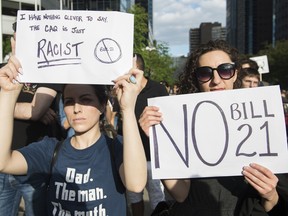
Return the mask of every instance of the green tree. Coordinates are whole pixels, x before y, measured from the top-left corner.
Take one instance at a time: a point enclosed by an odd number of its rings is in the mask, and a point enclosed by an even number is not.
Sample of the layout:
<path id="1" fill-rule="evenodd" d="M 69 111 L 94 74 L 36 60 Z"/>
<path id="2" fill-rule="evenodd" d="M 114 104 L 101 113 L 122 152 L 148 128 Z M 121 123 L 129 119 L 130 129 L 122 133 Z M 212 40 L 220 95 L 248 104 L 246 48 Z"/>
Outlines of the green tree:
<path id="1" fill-rule="evenodd" d="M 132 6 L 132 8 L 127 12 L 134 14 L 134 52 L 140 53 L 142 50 L 142 48 L 145 48 L 148 44 L 147 36 L 148 34 L 148 14 L 146 13 L 144 8 L 137 4 L 136 4 Z"/>
<path id="2" fill-rule="evenodd" d="M 147 62 L 147 68 L 150 72 L 150 77 L 155 80 L 159 81 L 163 80 L 167 81 L 170 85 L 174 83 L 173 74 L 175 70 L 173 66 L 173 61 L 170 55 L 169 54 L 169 48 L 167 44 L 163 42 L 161 43 L 156 44 L 156 40 L 154 43 L 156 49 L 149 52 L 148 51 Z"/>
<path id="3" fill-rule="evenodd" d="M 134 52 L 141 54 L 143 56 L 146 66 L 145 75 L 151 77 L 151 79 L 158 81 L 164 80 L 168 82 L 170 85 L 174 82 L 173 78 L 173 74 L 175 70 L 173 67 L 173 61 L 169 53 L 169 48 L 167 43 L 154 41 L 152 45 L 150 41 L 149 42 L 148 35 L 148 14 L 146 13 L 144 8 L 137 4 L 128 11 L 134 15 Z"/>
<path id="4" fill-rule="evenodd" d="M 3 36 L 3 44 L 2 42 L 3 48 L 2 52 L 3 58 L 11 52 L 11 46 L 10 41 L 11 35 L 7 35 Z"/>
<path id="5" fill-rule="evenodd" d="M 271 84 L 279 84 L 282 89 L 288 89 L 288 40 L 284 40 L 286 41 L 277 41 L 274 47 L 271 44 L 266 46 L 267 47 L 263 50 L 259 51 L 258 55 L 267 55 L 269 67 L 269 73 L 265 74 L 263 74 L 263 80 L 268 82 Z"/>

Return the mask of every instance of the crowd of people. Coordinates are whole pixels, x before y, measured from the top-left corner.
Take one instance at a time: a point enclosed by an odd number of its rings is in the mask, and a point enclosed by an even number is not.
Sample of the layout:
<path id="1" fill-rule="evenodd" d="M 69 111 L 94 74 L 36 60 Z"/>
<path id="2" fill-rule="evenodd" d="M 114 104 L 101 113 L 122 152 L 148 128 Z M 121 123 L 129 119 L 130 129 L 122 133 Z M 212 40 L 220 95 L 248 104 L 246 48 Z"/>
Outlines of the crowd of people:
<path id="1" fill-rule="evenodd" d="M 147 188 L 152 215 L 194 216 L 260 216 L 264 215 L 281 216 L 288 216 L 288 174 L 277 174 L 260 164 L 243 164 L 242 176 L 158 180 L 152 178 L 150 161 L 149 128 L 164 121 L 158 107 L 147 105 L 147 98 L 172 95 L 256 87 L 260 85 L 260 77 L 256 63 L 250 60 L 240 60 L 238 51 L 222 40 L 211 41 L 202 45 L 189 55 L 184 71 L 180 74 L 179 79 L 172 92 L 167 91 L 164 85 L 144 76 L 145 62 L 140 54 L 135 54 L 133 68 L 127 73 L 114 80 L 114 87 L 109 87 L 102 85 L 78 84 L 49 85 L 39 84 L 23 84 L 17 79 L 22 72 L 21 64 L 15 55 L 15 37 L 11 39 L 12 55 L 7 63 L 1 66 L 0 73 L 0 185 L 0 215 L 17 215 L 20 200 L 22 196 L 25 203 L 25 216 L 56 215 L 94 215 L 127 216 L 127 198 L 131 204 L 132 216 L 144 215 L 143 190 Z M 169 198 L 165 197 L 165 191 L 169 194 Z"/>

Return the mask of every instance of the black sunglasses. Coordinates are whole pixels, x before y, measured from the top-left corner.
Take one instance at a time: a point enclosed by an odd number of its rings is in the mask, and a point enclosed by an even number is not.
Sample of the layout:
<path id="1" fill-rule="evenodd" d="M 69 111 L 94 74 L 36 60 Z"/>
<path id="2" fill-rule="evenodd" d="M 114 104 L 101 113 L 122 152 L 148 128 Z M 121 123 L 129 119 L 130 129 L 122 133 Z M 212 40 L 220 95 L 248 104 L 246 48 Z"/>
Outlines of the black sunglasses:
<path id="1" fill-rule="evenodd" d="M 213 78 L 213 71 L 216 70 L 221 78 L 221 79 L 228 80 L 234 76 L 235 72 L 235 65 L 232 63 L 226 63 L 219 65 L 217 68 L 213 68 L 208 66 L 199 67 L 195 69 L 196 76 L 198 80 L 199 81 L 203 83 L 207 82 Z"/>

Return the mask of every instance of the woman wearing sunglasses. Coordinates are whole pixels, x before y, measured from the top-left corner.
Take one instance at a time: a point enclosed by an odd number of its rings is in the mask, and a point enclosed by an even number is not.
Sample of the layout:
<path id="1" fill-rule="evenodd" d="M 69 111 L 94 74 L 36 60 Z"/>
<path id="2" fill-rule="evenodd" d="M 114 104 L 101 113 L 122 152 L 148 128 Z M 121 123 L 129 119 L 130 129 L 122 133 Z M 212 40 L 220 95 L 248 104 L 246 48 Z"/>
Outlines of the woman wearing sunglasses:
<path id="1" fill-rule="evenodd" d="M 162 180 L 166 188 L 177 202 L 171 207 L 169 215 L 182 216 L 224 216 L 271 215 L 280 216 L 288 215 L 288 176 L 276 175 L 266 168 L 260 165 L 256 164 L 248 166 L 243 163 L 243 176 L 205 178 L 183 179 L 176 179 Z M 236 84 L 237 78 L 237 73 L 239 69 L 237 64 L 238 56 L 238 52 L 223 41 L 217 40 L 203 45 L 189 56 L 184 71 L 180 76 L 179 89 L 180 94 L 226 90 L 233 89 Z M 162 119 L 161 114 L 156 107 L 146 107 L 140 120 L 140 125 L 148 136 L 148 130 L 151 125 L 158 124 Z"/>

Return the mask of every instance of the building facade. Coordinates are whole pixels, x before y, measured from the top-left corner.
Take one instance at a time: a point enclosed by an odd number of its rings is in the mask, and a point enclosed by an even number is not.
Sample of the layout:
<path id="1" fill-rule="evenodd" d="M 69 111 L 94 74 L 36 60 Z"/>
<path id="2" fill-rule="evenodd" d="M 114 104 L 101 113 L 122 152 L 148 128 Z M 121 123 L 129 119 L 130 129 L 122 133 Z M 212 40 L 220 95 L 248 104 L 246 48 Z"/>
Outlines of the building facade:
<path id="1" fill-rule="evenodd" d="M 275 10 L 274 8 L 275 14 L 274 12 L 275 24 L 275 39 L 278 40 L 288 40 L 288 1 L 286 0 L 274 0 L 274 4 Z"/>
<path id="2" fill-rule="evenodd" d="M 221 26 L 221 23 L 217 22 L 212 23 L 210 22 L 206 22 L 200 24 L 199 28 L 196 28 L 190 29 L 189 34 L 189 51 L 190 53 L 194 51 L 200 44 L 204 44 L 211 40 L 222 39 L 222 40 L 226 40 L 226 28 Z"/>
<path id="3" fill-rule="evenodd" d="M 273 0 L 227 0 L 226 9 L 226 16 L 227 40 L 230 44 L 238 49 L 240 53 L 249 54 L 256 54 L 260 50 L 264 48 L 267 44 L 271 44 L 273 40 L 273 27 L 274 29 L 273 20 Z"/>
<path id="4" fill-rule="evenodd" d="M 108 11 L 118 11 L 127 12 L 127 11 L 131 6 L 131 0 L 73 0 L 73 10 L 89 10 Z"/>

